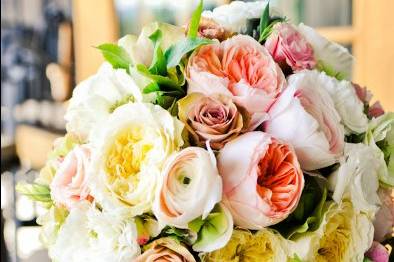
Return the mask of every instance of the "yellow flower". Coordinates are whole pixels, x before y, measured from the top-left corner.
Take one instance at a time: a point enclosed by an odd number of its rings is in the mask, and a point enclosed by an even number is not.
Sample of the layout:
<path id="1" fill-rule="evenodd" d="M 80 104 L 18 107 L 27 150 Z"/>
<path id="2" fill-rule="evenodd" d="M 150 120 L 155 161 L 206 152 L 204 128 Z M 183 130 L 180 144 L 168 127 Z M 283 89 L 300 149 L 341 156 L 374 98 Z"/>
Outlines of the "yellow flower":
<path id="1" fill-rule="evenodd" d="M 373 237 L 373 226 L 367 215 L 356 211 L 350 202 L 344 201 L 339 205 L 331 202 L 326 204 L 327 211 L 324 216 L 323 221 L 319 229 L 314 232 L 308 233 L 294 241 L 289 242 L 290 255 L 296 254 L 304 261 L 330 262 L 353 261 L 362 261 L 365 253 L 372 243 Z"/>
<path id="2" fill-rule="evenodd" d="M 183 127 L 182 123 L 160 107 L 152 104 L 138 103 L 128 104 L 118 107 L 107 120 L 100 125 L 101 130 L 95 133 L 100 134 L 91 141 L 97 150 L 93 150 L 93 163 L 90 175 L 92 179 L 92 196 L 106 209 L 120 206 L 131 208 L 130 215 L 139 215 L 150 210 L 153 200 L 156 187 L 163 164 L 166 158 L 181 147 L 183 143 L 181 135 Z"/>
<path id="3" fill-rule="evenodd" d="M 233 234 L 226 246 L 218 250 L 202 255 L 202 261 L 209 262 L 253 262 L 257 261 L 262 262 L 286 261 L 286 254 L 283 247 L 283 239 L 278 234 L 274 233 L 268 229 L 264 229 L 254 234 L 249 231 L 239 230 L 233 230 Z"/>

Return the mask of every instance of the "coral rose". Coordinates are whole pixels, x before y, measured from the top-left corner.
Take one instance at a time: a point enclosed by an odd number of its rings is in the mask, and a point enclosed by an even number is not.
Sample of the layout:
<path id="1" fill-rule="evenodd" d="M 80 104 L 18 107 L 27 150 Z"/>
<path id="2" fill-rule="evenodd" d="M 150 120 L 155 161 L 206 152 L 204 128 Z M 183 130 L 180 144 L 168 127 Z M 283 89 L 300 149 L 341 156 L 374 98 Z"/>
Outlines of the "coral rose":
<path id="1" fill-rule="evenodd" d="M 299 33 L 293 25 L 285 23 L 278 23 L 275 24 L 273 33 L 270 35 L 265 44 L 265 46 L 272 56 L 277 63 L 282 66 L 289 65 L 293 71 L 305 69 L 313 69 L 316 65 L 316 60 L 315 60 L 312 46 L 307 42 L 303 35 Z"/>
<path id="2" fill-rule="evenodd" d="M 89 146 L 83 145 L 74 147 L 74 149 L 67 154 L 56 173 L 50 185 L 51 195 L 57 205 L 58 204 L 63 205 L 69 208 L 76 202 L 81 200 L 90 198 L 87 183 L 87 170 L 91 161 Z"/>
<path id="3" fill-rule="evenodd" d="M 255 127 L 263 121 L 267 111 L 283 89 L 285 80 L 282 72 L 270 55 L 267 50 L 251 37 L 243 35 L 237 35 L 223 42 L 204 46 L 194 53 L 194 54 L 189 60 L 186 72 L 189 84 L 188 93 L 199 92 L 208 95 L 219 93 L 232 96 L 235 102 L 248 110 L 252 114 L 252 127 Z"/>
<path id="4" fill-rule="evenodd" d="M 233 215 L 235 224 L 241 227 L 249 229 L 258 230 L 277 223 L 285 219 L 296 207 L 300 198 L 304 184 L 304 178 L 295 154 L 289 145 L 284 144 L 271 137 L 265 133 L 256 131 L 247 133 L 228 143 L 224 147 L 220 152 L 218 158 L 218 168 L 223 180 L 223 201 Z"/>

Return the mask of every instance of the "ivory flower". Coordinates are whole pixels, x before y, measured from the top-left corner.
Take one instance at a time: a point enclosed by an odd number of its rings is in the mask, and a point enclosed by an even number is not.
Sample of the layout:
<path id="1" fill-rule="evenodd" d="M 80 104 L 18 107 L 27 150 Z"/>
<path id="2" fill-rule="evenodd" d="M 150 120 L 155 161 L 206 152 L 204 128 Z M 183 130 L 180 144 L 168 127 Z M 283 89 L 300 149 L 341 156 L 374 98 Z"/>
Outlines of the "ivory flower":
<path id="1" fill-rule="evenodd" d="M 379 158 L 375 149 L 369 146 L 362 144 L 346 144 L 344 157 L 338 170 L 329 177 L 330 190 L 334 192 L 332 198 L 339 204 L 343 199 L 347 199 L 351 201 L 356 212 L 363 211 L 371 217 L 378 211 L 380 203 L 377 191 L 379 187 L 378 174 L 380 163 Z"/>
<path id="2" fill-rule="evenodd" d="M 225 146 L 219 153 L 218 158 L 218 166 L 219 172 L 223 179 L 223 202 L 230 211 L 233 216 L 235 224 L 243 228 L 258 230 L 277 223 L 285 219 L 296 207 L 300 198 L 304 183 L 303 175 L 296 157 L 290 146 L 270 137 L 268 134 L 256 131 L 247 133 L 228 143 Z"/>
<path id="3" fill-rule="evenodd" d="M 139 88 L 131 77 L 122 69 L 113 69 L 110 64 L 104 63 L 100 68 L 96 74 L 83 81 L 75 88 L 66 113 L 65 115 L 67 131 L 77 136 L 84 141 L 90 140 L 96 126 L 105 121 L 115 108 L 120 104 L 126 103 L 130 101 L 142 101 L 142 94 Z"/>
<path id="4" fill-rule="evenodd" d="M 327 83 L 325 78 L 320 78 L 318 73 L 309 74 L 304 72 L 291 75 L 288 79 L 288 86 L 283 92 L 277 101 L 272 107 L 269 112 L 270 118 L 264 125 L 264 130 L 268 133 L 291 144 L 294 148 L 296 152 L 302 168 L 306 170 L 313 170 L 329 166 L 337 162 L 343 153 L 344 141 L 344 127 L 342 126 L 340 116 L 336 110 L 334 102 L 327 90 L 324 87 Z"/>
<path id="5" fill-rule="evenodd" d="M 162 173 L 162 181 L 158 188 L 153 208 L 153 212 L 161 223 L 174 226 L 181 228 L 188 228 L 188 223 L 198 217 L 206 218 L 215 205 L 221 200 L 222 192 L 222 181 L 217 171 L 215 158 L 212 152 L 210 153 L 204 149 L 196 147 L 188 147 L 173 155 L 167 160 Z"/>
<path id="6" fill-rule="evenodd" d="M 60 262 L 97 261 L 101 262 L 112 261 L 126 262 L 131 261 L 137 257 L 140 253 L 140 248 L 136 241 L 136 229 L 133 221 L 124 210 L 117 210 L 110 212 L 100 211 L 86 202 L 80 202 L 71 209 L 69 214 L 64 223 L 60 229 L 57 239 L 54 245 L 50 247 L 49 252 L 50 257 Z"/>
<path id="7" fill-rule="evenodd" d="M 93 168 L 90 174 L 92 181 L 92 194 L 99 203 L 105 207 L 109 204 L 109 208 L 115 204 L 122 204 L 130 208 L 130 214 L 139 215 L 150 210 L 152 205 L 157 184 L 164 162 L 170 154 L 178 150 L 183 143 L 181 136 L 183 125 L 180 121 L 170 115 L 170 113 L 157 105 L 141 103 L 125 104 L 116 109 L 106 122 L 101 124 L 102 136 L 95 137 L 94 144 L 96 148 L 93 155 Z"/>

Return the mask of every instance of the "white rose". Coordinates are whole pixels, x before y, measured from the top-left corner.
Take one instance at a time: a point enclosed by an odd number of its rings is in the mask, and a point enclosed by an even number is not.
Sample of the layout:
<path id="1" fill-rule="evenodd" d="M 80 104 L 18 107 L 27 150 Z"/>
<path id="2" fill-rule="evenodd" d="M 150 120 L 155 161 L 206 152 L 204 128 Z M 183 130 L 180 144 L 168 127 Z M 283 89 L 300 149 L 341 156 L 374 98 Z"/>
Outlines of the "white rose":
<path id="1" fill-rule="evenodd" d="M 263 10 L 268 2 L 269 1 L 242 2 L 244 1 L 234 1 L 229 4 L 217 7 L 212 11 L 205 11 L 202 13 L 202 17 L 214 20 L 218 24 L 228 30 L 235 32 L 241 33 L 245 31 L 247 26 L 247 20 L 249 19 L 260 18 Z M 270 8 L 271 15 L 273 12 L 279 15 L 279 12 L 271 7 Z"/>
<path id="2" fill-rule="evenodd" d="M 119 212 L 101 212 L 87 202 L 82 202 L 74 205 L 60 230 L 55 244 L 49 248 L 49 254 L 52 259 L 59 262 L 100 261 L 98 262 L 115 261 L 124 262 L 131 261 L 137 257 L 140 253 L 140 248 L 136 241 L 137 237 L 136 227 L 132 219 L 129 218 L 123 210 Z"/>
<path id="3" fill-rule="evenodd" d="M 352 69 L 354 62 L 354 57 L 350 54 L 348 50 L 342 46 L 336 43 L 332 42 L 325 38 L 312 28 L 301 23 L 298 27 L 298 30 L 306 39 L 313 47 L 316 60 L 335 72 L 340 74 L 344 79 L 350 80 L 352 76 Z"/>
<path id="4" fill-rule="evenodd" d="M 110 64 L 104 63 L 100 68 L 96 74 L 83 81 L 75 88 L 66 113 L 65 115 L 67 131 L 76 135 L 83 140 L 89 140 L 93 130 L 96 125 L 104 121 L 119 104 L 126 103 L 130 101 L 142 101 L 142 93 L 131 77 L 122 69 L 113 69 Z"/>
<path id="5" fill-rule="evenodd" d="M 380 201 L 377 192 L 379 187 L 378 174 L 380 163 L 376 150 L 369 146 L 362 144 L 345 144 L 345 150 L 344 157 L 338 170 L 333 173 L 329 178 L 329 187 L 333 194 L 332 198 L 338 203 L 342 202 L 342 199 L 349 199 L 357 212 L 361 211 L 366 213 L 372 218 L 379 208 Z"/>
<path id="6" fill-rule="evenodd" d="M 374 231 L 373 224 L 367 216 L 354 210 L 350 202 L 345 201 L 340 204 L 330 203 L 326 202 L 327 211 L 319 228 L 314 232 L 309 232 L 293 241 L 288 241 L 289 256 L 293 257 L 295 253 L 303 261 L 341 261 L 358 262 L 363 260 L 364 254 L 372 244 Z"/>
<path id="7" fill-rule="evenodd" d="M 133 103 L 118 107 L 107 120 L 96 127 L 102 129 L 102 135 L 94 137 L 92 143 L 96 148 L 93 153 L 93 167 L 89 174 L 92 182 L 92 194 L 96 200 L 106 208 L 110 208 L 114 205 L 121 204 L 130 208 L 130 214 L 139 215 L 150 210 L 152 205 L 157 184 L 163 164 L 169 155 L 178 150 L 183 143 L 181 136 L 183 125 L 180 121 L 170 115 L 170 113 L 159 106 L 145 103 Z"/>
<path id="8" fill-rule="evenodd" d="M 325 78 L 320 78 L 317 72 L 311 74 L 304 72 L 291 75 L 288 79 L 288 86 L 282 93 L 278 99 L 268 112 L 270 119 L 264 123 L 265 131 L 276 137 L 285 141 L 293 146 L 301 165 L 304 170 L 313 170 L 329 166 L 337 162 L 343 153 L 344 139 L 344 128 L 341 123 L 341 119 L 335 108 L 334 102 L 327 90 L 324 87 L 327 83 Z"/>
<path id="9" fill-rule="evenodd" d="M 158 189 L 153 207 L 153 211 L 155 215 L 161 223 L 174 226 L 181 228 L 188 228 L 188 223 L 194 219 L 199 217 L 206 218 L 215 205 L 221 200 L 222 194 L 222 181 L 216 166 L 216 161 L 213 153 L 197 147 L 188 147 L 170 157 L 167 161 L 162 173 L 162 181 Z"/>

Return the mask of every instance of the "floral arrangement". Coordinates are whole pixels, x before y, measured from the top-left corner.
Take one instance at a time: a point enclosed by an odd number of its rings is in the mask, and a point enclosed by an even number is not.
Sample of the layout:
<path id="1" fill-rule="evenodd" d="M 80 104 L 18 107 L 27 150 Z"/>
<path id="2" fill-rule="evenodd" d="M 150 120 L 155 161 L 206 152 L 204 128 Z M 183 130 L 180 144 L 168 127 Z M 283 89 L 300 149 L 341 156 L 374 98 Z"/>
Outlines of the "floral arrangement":
<path id="1" fill-rule="evenodd" d="M 188 25 L 180 27 L 162 23 L 153 23 L 143 28 L 140 36 L 126 35 L 116 44 L 104 44 L 97 47 L 106 60 L 97 73 L 75 87 L 66 115 L 67 134 L 55 143 L 53 152 L 34 184 L 19 184 L 17 190 L 46 206 L 47 212 L 36 221 L 42 226 L 41 240 L 48 247 L 50 257 L 55 261 L 287 261 L 389 261 L 389 252 L 383 242 L 392 236 L 394 213 L 393 195 L 394 179 L 394 113 L 385 113 L 379 103 L 370 104 L 371 93 L 350 81 L 353 57 L 346 49 L 326 39 L 305 24 L 293 25 L 267 2 L 236 2 L 204 12 L 202 2 L 197 6 Z"/>

